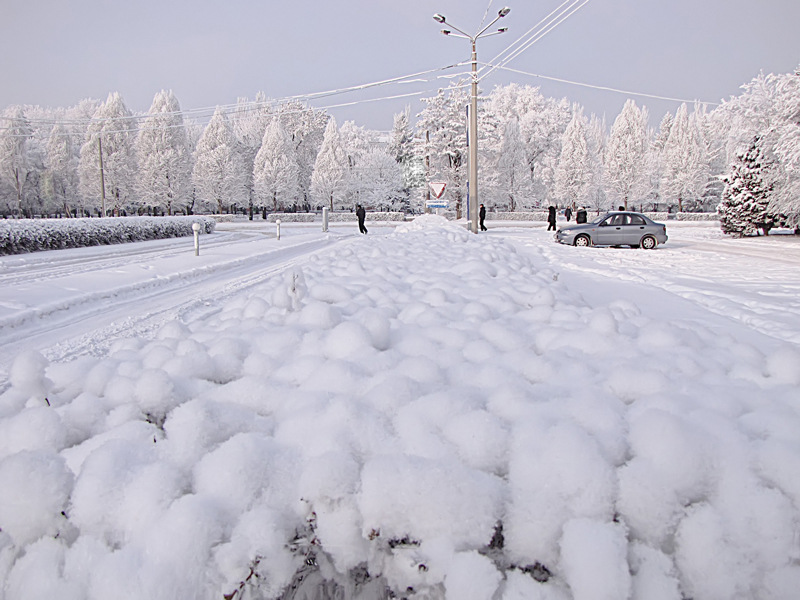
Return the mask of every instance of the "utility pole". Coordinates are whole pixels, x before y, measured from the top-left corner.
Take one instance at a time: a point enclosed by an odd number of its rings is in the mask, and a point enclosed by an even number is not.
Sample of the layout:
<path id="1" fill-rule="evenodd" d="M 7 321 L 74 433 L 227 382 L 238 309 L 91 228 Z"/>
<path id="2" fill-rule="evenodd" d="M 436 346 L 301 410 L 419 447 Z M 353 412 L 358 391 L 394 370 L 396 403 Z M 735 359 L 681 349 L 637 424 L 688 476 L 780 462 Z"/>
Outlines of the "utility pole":
<path id="1" fill-rule="evenodd" d="M 102 213 L 102 217 L 106 217 L 105 202 L 105 193 L 104 170 L 103 164 L 102 145 L 102 138 L 101 134 L 98 134 L 99 163 L 100 171 L 101 185 Z"/>
<path id="2" fill-rule="evenodd" d="M 478 133 L 477 106 L 478 84 L 477 65 L 476 38 L 472 38 L 472 70 L 471 99 L 469 121 L 469 186 L 468 203 L 469 219 L 471 223 L 471 232 L 478 233 Z"/>
<path id="3" fill-rule="evenodd" d="M 469 159 L 468 194 L 470 228 L 473 233 L 478 233 L 478 150 L 477 107 L 478 83 L 476 42 L 479 37 L 486 37 L 507 31 L 507 28 L 502 28 L 492 33 L 484 35 L 489 28 L 501 18 L 509 14 L 511 8 L 505 7 L 498 12 L 498 16 L 489 24 L 474 35 L 470 35 L 446 21 L 445 17 L 438 13 L 433 16 L 434 20 L 442 24 L 447 25 L 460 33 L 455 35 L 448 28 L 440 31 L 445 35 L 464 38 L 470 40 L 472 47 L 471 63 L 472 67 L 472 84 L 469 115 L 468 141 L 469 147 Z"/>

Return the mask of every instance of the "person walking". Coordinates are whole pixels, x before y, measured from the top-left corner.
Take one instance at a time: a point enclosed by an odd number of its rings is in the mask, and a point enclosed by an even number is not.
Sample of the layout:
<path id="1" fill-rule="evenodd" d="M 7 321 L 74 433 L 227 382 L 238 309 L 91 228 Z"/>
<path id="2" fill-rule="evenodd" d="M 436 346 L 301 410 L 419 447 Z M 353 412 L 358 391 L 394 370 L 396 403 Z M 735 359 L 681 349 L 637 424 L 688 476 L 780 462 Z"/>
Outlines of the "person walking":
<path id="1" fill-rule="evenodd" d="M 366 212 L 363 206 L 357 204 L 356 214 L 358 221 L 360 233 L 366 234 L 369 232 L 365 226 L 365 220 Z"/>
<path id="2" fill-rule="evenodd" d="M 565 210 L 564 214 L 567 221 L 569 222 L 571 218 L 572 214 L 572 210 L 571 207 L 568 206 Z"/>
<path id="3" fill-rule="evenodd" d="M 547 231 L 556 230 L 556 210 L 555 206 L 550 205 L 548 209 L 548 221 L 549 225 Z"/>
<path id="4" fill-rule="evenodd" d="M 576 213 L 576 224 L 585 224 L 587 221 L 587 210 L 583 207 L 579 207 Z"/>
<path id="5" fill-rule="evenodd" d="M 479 216 L 480 230 L 483 231 L 487 231 L 487 228 L 486 228 L 484 223 L 486 215 L 486 209 L 484 205 L 480 204 L 479 212 Z"/>

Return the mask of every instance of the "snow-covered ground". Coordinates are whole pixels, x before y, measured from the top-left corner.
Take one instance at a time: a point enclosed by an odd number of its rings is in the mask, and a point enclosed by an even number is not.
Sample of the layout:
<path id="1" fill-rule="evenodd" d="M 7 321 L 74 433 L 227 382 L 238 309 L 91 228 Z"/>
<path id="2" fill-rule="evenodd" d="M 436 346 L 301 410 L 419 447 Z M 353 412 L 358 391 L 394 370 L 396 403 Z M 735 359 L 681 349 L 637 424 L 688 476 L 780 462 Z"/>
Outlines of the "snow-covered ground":
<path id="1" fill-rule="evenodd" d="M 323 234 L 313 225 L 285 224 L 277 241 L 272 224 L 226 223 L 202 240 L 201 257 L 194 257 L 190 240 L 171 240 L 0 258 L 0 426 L 0 598 L 362 598 L 616 600 L 795 599 L 800 588 L 800 245 L 793 236 L 727 240 L 710 224 L 668 224 L 669 242 L 655 251 L 557 246 L 541 224 L 491 224 L 489 233 L 474 237 L 455 225 L 431 217 L 398 227 L 371 225 L 368 237 L 347 224 Z"/>

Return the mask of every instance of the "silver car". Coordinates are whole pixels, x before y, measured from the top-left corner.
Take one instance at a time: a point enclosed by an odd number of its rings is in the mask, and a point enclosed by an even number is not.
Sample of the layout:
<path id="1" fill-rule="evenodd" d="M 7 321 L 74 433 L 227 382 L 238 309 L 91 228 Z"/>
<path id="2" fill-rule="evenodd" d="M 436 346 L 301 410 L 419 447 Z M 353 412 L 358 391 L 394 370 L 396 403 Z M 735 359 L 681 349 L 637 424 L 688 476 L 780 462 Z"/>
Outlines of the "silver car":
<path id="1" fill-rule="evenodd" d="M 611 212 L 602 215 L 590 223 L 567 225 L 557 231 L 555 235 L 555 240 L 560 243 L 578 246 L 620 246 L 624 245 L 649 249 L 653 249 L 667 241 L 666 225 L 654 222 L 643 214 L 631 212 Z"/>

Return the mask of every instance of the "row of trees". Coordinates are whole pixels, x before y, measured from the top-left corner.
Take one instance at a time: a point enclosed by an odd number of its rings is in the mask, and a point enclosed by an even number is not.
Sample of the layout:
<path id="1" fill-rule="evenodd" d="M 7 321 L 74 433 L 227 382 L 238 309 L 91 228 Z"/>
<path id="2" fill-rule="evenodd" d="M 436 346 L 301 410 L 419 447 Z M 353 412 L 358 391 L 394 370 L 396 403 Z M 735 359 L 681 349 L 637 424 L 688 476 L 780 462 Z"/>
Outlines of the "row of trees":
<path id="1" fill-rule="evenodd" d="M 277 105 L 260 95 L 253 101 L 242 99 L 230 110 L 217 109 L 205 127 L 185 118 L 172 91 L 158 92 L 147 114 L 134 116 L 117 93 L 112 93 L 104 103 L 86 101 L 71 109 L 45 110 L 38 107 L 11 107 L 4 112 L 0 124 L 0 212 L 7 214 L 91 214 L 105 206 L 107 214 L 142 213 L 222 212 L 239 208 L 274 210 L 301 209 L 333 202 L 339 209 L 359 201 L 384 208 L 401 207 L 408 194 L 403 192 L 401 168 L 375 133 L 346 122 L 340 130 L 330 116 L 296 101 Z M 327 188 L 325 181 L 334 166 L 339 172 Z"/>
<path id="2" fill-rule="evenodd" d="M 205 127 L 185 117 L 172 92 L 158 92 L 148 113 L 133 116 L 117 93 L 103 103 L 87 100 L 70 109 L 8 108 L 0 125 L 0 208 L 10 213 L 81 213 L 99 208 L 104 192 L 107 206 L 112 211 L 219 212 L 235 207 L 347 209 L 358 203 L 378 209 L 419 209 L 424 207 L 428 181 L 445 180 L 451 207 L 462 210 L 467 194 L 467 86 L 457 83 L 427 99 L 414 127 L 408 110 L 396 116 L 389 136 L 345 122 L 340 128 L 329 115 L 298 102 L 276 104 L 261 94 L 253 101 L 242 99 L 226 110 L 218 108 Z M 545 98 L 536 87 L 513 85 L 497 87 L 479 103 L 480 200 L 490 208 L 517 211 L 555 203 L 601 210 L 622 204 L 640 209 L 714 210 L 722 201 L 723 222 L 731 221 L 731 232 L 751 233 L 760 224 L 797 224 L 800 219 L 799 74 L 758 76 L 744 88 L 744 93 L 709 112 L 705 106 L 681 107 L 665 115 L 657 129 L 650 128 L 647 110 L 629 100 L 611 125 L 564 99 Z"/>

